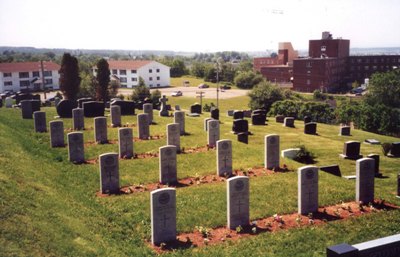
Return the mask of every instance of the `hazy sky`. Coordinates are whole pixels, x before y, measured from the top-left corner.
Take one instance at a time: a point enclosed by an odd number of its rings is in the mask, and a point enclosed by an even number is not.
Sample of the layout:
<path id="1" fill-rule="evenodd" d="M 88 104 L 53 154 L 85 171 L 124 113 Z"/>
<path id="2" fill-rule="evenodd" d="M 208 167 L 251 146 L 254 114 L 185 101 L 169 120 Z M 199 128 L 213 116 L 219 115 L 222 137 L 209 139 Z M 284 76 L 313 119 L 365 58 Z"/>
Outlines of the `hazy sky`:
<path id="1" fill-rule="evenodd" d="M 44 48 L 113 49 L 195 51 L 200 52 L 229 50 L 246 51 L 262 51 L 268 49 L 277 49 L 278 42 L 291 41 L 295 49 L 308 49 L 308 39 L 320 39 L 322 31 L 330 31 L 335 38 L 340 37 L 351 40 L 351 47 L 400 47 L 400 0 L 232 0 L 228 1 L 216 0 L 92 0 L 0 0 L 0 46 L 30 46 Z"/>

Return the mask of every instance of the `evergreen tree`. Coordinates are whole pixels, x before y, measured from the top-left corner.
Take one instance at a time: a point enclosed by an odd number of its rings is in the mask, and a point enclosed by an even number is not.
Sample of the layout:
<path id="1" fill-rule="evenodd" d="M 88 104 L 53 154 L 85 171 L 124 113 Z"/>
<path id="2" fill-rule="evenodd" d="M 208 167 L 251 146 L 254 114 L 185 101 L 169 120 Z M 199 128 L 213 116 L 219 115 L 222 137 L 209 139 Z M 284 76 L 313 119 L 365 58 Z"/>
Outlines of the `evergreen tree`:
<path id="1" fill-rule="evenodd" d="M 81 81 L 81 77 L 79 75 L 79 69 L 78 62 L 77 58 L 73 57 L 68 53 L 64 53 L 61 63 L 61 67 L 59 71 L 60 77 L 59 82 L 60 86 L 60 90 L 63 94 L 65 99 L 75 100 L 78 93 Z"/>
<path id="2" fill-rule="evenodd" d="M 96 99 L 99 101 L 103 101 L 105 102 L 109 100 L 109 93 L 108 89 L 110 81 L 110 73 L 109 66 L 108 62 L 104 59 L 102 57 L 97 63 L 97 73 L 96 78 L 97 82 L 96 89 Z"/>

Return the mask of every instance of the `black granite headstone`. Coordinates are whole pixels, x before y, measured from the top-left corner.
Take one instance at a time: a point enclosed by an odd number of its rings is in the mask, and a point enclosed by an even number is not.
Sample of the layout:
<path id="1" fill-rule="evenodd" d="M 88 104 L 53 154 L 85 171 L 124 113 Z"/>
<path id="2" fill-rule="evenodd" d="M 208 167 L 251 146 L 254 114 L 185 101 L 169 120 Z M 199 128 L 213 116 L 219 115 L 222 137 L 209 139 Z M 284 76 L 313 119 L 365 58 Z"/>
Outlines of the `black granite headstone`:
<path id="1" fill-rule="evenodd" d="M 354 160 L 362 158 L 362 155 L 360 155 L 360 142 L 356 141 L 349 141 L 344 143 L 343 154 L 339 155 L 342 157 L 348 159 L 352 159 Z"/>
<path id="2" fill-rule="evenodd" d="M 116 100 L 110 103 L 111 106 L 116 105 L 120 106 L 121 110 L 121 115 L 135 115 L 135 102 L 131 101 L 128 101 Z"/>
<path id="3" fill-rule="evenodd" d="M 76 101 L 78 102 L 78 106 L 79 108 L 83 108 L 83 103 L 85 102 L 89 102 L 94 100 L 91 98 L 80 98 Z"/>
<path id="4" fill-rule="evenodd" d="M 214 120 L 219 120 L 219 109 L 215 108 L 211 109 L 211 118 L 216 119 Z"/>
<path id="5" fill-rule="evenodd" d="M 237 119 L 233 121 L 232 131 L 236 134 L 244 132 L 244 133 L 248 133 L 248 121 L 243 119 Z"/>
<path id="6" fill-rule="evenodd" d="M 392 156 L 396 157 L 400 157 L 400 142 L 396 142 L 392 143 L 391 151 L 390 152 Z"/>
<path id="7" fill-rule="evenodd" d="M 56 107 L 57 112 L 61 119 L 62 118 L 72 118 L 72 110 L 77 107 L 77 103 L 74 101 L 70 100 L 66 100 L 64 99 L 63 101 L 62 99 Z"/>
<path id="8" fill-rule="evenodd" d="M 32 112 L 39 111 L 40 111 L 41 103 L 41 101 L 39 100 L 31 100 L 32 104 Z"/>
<path id="9" fill-rule="evenodd" d="M 317 132 L 317 123 L 313 122 L 309 122 L 304 125 L 304 133 L 307 134 L 315 135 Z"/>
<path id="10" fill-rule="evenodd" d="M 242 133 L 238 133 L 237 135 L 237 139 L 238 141 L 243 143 L 248 144 L 248 133 L 244 133 L 244 132 Z"/>
<path id="11" fill-rule="evenodd" d="M 239 119 L 244 119 L 244 112 L 242 111 L 234 111 L 233 116 L 233 118 L 234 120 Z"/>
<path id="12" fill-rule="evenodd" d="M 200 104 L 194 104 L 190 106 L 190 113 L 195 113 L 200 114 L 202 113 L 201 106 Z"/>
<path id="13" fill-rule="evenodd" d="M 104 116 L 105 107 L 103 102 L 93 101 L 89 101 L 91 102 L 84 102 L 83 104 L 84 116 L 87 117 L 99 117 Z"/>
<path id="14" fill-rule="evenodd" d="M 305 116 L 304 119 L 304 124 L 306 124 L 312 122 L 312 121 L 311 117 L 307 116 Z"/>
<path id="15" fill-rule="evenodd" d="M 256 114 L 252 114 L 251 118 L 253 126 L 254 125 L 265 125 L 266 117 L 263 113 L 260 113 Z"/>
<path id="16" fill-rule="evenodd" d="M 0 98 L 0 109 L 3 105 L 3 100 L 4 99 Z"/>
<path id="17" fill-rule="evenodd" d="M 375 160 L 375 169 L 374 167 L 375 173 L 375 177 L 381 177 L 382 175 L 379 171 L 380 160 L 380 156 L 377 154 L 370 154 L 366 156 L 368 157 L 366 158 L 371 158 Z"/>
<path id="18" fill-rule="evenodd" d="M 258 114 L 262 114 L 266 116 L 267 114 L 267 112 L 266 111 L 261 109 L 256 109 L 258 110 L 255 110 L 251 113 L 254 115 Z"/>
<path id="19" fill-rule="evenodd" d="M 321 166 L 320 169 L 321 170 L 328 173 L 333 175 L 336 176 L 341 177 L 341 172 L 339 166 L 340 165 L 330 165 L 328 166 Z"/>
<path id="20" fill-rule="evenodd" d="M 285 116 L 281 115 L 277 115 L 275 118 L 277 123 L 284 123 L 284 120 Z"/>

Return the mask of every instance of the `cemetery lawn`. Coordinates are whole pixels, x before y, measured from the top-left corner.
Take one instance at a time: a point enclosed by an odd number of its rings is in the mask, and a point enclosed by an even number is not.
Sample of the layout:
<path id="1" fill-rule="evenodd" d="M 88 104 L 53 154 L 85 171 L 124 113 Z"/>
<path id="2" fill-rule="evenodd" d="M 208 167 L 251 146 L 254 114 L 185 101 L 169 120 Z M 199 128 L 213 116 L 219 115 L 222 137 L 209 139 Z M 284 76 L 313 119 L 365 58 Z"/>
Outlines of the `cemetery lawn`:
<path id="1" fill-rule="evenodd" d="M 0 108 L 0 256 L 151 256 L 158 255 L 148 245 L 150 238 L 150 192 L 104 197 L 95 196 L 100 187 L 98 163 L 92 164 L 75 165 L 68 162 L 67 148 L 50 148 L 49 133 L 33 133 L 33 120 L 22 120 L 20 110 Z M 318 226 L 306 226 L 263 233 L 234 241 L 227 240 L 221 244 L 199 248 L 179 249 L 162 254 L 168 256 L 326 256 L 326 247 L 344 242 L 352 244 L 400 233 L 400 210 L 392 210 L 367 214 L 354 218 L 328 222 Z M 352 129 L 350 138 L 339 136 L 339 126 L 318 124 L 318 136 L 303 134 L 303 121 L 296 120 L 294 128 L 286 128 L 269 116 L 268 126 L 248 126 L 253 135 L 249 137 L 249 145 L 239 143 L 231 132 L 232 118 L 226 115 L 227 109 L 247 109 L 248 97 L 239 97 L 220 101 L 221 139 L 231 139 L 233 143 L 233 167 L 237 170 L 263 166 L 264 154 L 264 136 L 272 133 L 280 135 L 280 150 L 303 145 L 317 156 L 317 166 L 339 164 L 343 175 L 355 175 L 355 161 L 340 159 L 344 141 L 352 140 L 361 141 L 371 138 L 384 142 L 398 142 L 398 139 Z M 226 226 L 226 184 L 222 182 L 177 188 L 177 234 L 193 232 L 196 226 L 214 228 Z M 291 160 L 281 158 L 281 167 L 284 163 L 291 172 L 281 173 L 250 178 L 250 220 L 269 217 L 275 214 L 297 213 L 297 168 L 305 165 Z M 395 198 L 400 159 L 383 157 L 380 145 L 361 144 L 361 153 L 365 156 L 371 153 L 380 154 L 381 171 L 386 178 L 375 179 L 375 199 L 382 198 L 391 203 L 400 205 L 400 199 Z M 355 180 L 347 180 L 319 171 L 319 207 L 355 201 Z M 120 185 L 136 185 L 158 182 L 158 158 L 141 159 L 120 160 Z M 178 179 L 216 174 L 216 158 L 215 149 L 204 152 L 178 155 Z M 150 127 L 150 135 L 160 135 L 162 139 L 134 142 L 135 153 L 157 153 L 159 147 L 165 145 L 165 124 L 172 123 L 173 117 L 160 117 L 156 111 L 153 116 L 157 124 Z M 210 117 L 209 113 L 204 113 L 198 118 L 185 116 L 187 136 L 181 137 L 181 146 L 187 148 L 206 146 L 206 134 L 203 129 L 203 118 Z M 85 149 L 85 159 L 94 160 L 101 154 L 118 151 L 118 144 L 95 145 L 90 143 Z M 86 143 L 94 142 L 93 119 L 85 117 L 84 139 Z M 194 99 L 182 97 L 170 99 L 168 103 L 174 106 L 178 103 L 187 112 Z M 45 107 L 47 122 L 53 120 L 56 113 L 54 107 Z M 136 116 L 123 116 L 122 124 L 136 125 Z M 108 139 L 117 140 L 117 128 L 108 128 Z M 65 129 L 72 128 L 71 119 L 63 119 Z M 137 128 L 133 127 L 134 136 L 137 137 Z M 206 99 L 203 103 L 211 102 Z"/>

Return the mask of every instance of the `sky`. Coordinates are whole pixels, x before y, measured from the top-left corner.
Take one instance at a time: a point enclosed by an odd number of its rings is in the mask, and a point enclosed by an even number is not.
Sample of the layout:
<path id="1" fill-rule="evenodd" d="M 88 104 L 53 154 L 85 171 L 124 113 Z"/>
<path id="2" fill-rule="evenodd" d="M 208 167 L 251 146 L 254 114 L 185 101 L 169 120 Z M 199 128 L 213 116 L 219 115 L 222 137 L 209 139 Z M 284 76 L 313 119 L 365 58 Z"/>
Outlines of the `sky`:
<path id="1" fill-rule="evenodd" d="M 307 50 L 309 39 L 320 39 L 322 31 L 330 31 L 335 39 L 339 37 L 350 40 L 351 47 L 400 47 L 400 0 L 229 0 L 111 0 L 0 0 L 0 46 L 28 46 L 40 48 L 147 50 L 163 50 L 197 52 L 236 51 L 264 51 L 268 49 L 277 50 L 279 42 L 291 41 L 295 49 Z"/>

